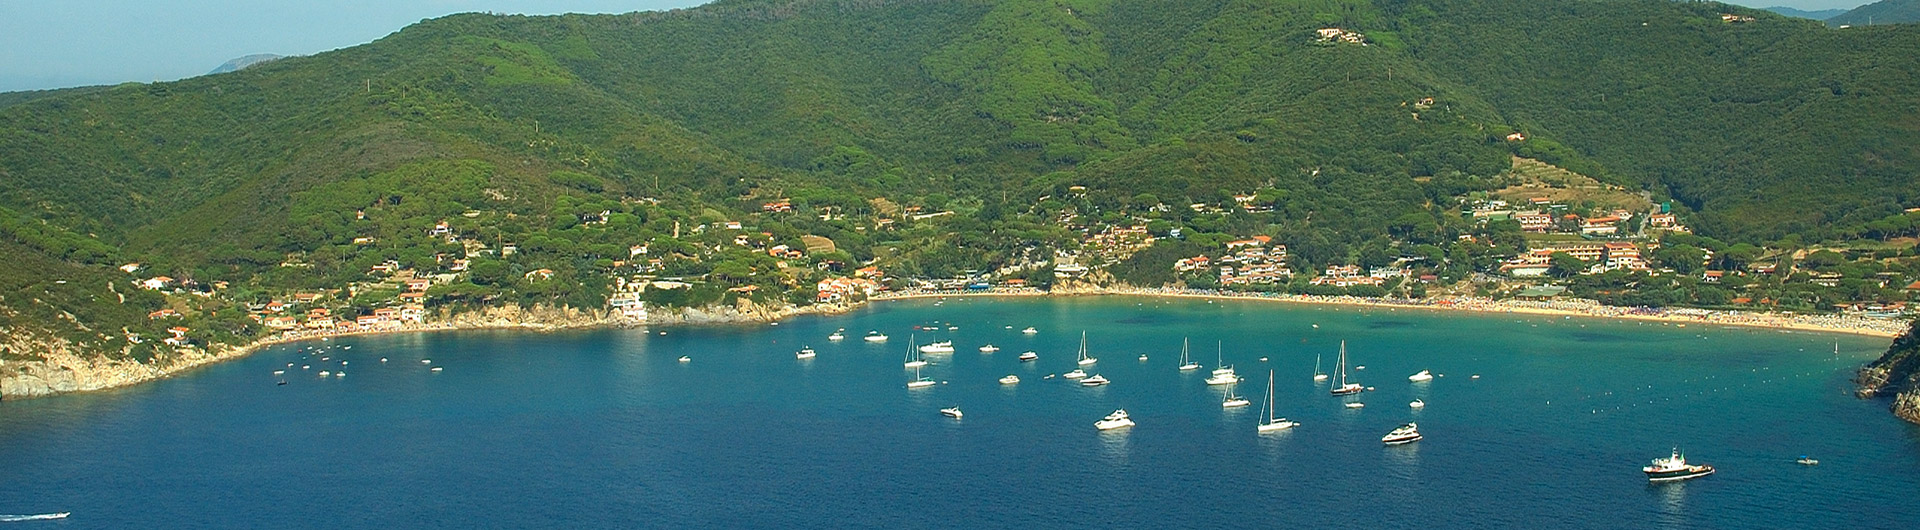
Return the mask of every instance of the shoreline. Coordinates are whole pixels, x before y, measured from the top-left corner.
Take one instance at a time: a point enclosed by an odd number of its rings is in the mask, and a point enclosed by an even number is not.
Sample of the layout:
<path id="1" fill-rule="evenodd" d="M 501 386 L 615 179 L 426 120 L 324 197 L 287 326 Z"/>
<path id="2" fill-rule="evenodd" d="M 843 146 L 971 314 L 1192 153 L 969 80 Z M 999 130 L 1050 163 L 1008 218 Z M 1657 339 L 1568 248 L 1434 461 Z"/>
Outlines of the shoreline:
<path id="1" fill-rule="evenodd" d="M 165 368 L 124 361 L 88 361 L 63 353 L 41 364 L 74 376 L 75 371 L 85 371 L 92 378 L 106 378 L 104 383 L 58 389 L 43 380 L 44 391 L 0 396 L 12 400 L 106 391 L 148 383 L 218 363 L 244 358 L 262 349 L 280 345 L 342 337 L 455 331 L 518 330 L 546 332 L 579 329 L 728 325 L 774 322 L 805 315 L 829 316 L 848 313 L 870 303 L 933 298 L 1002 298 L 1108 296 L 1254 301 L 1365 308 L 1405 309 L 1450 312 L 1593 318 L 1684 325 L 1691 324 L 1896 338 L 1906 327 L 1905 321 L 1826 315 L 1782 315 L 1690 309 L 1674 310 L 1606 306 L 1590 301 L 1503 301 L 1474 298 L 1448 298 L 1405 300 L 1267 293 L 1242 293 L 1161 288 L 1107 287 L 1067 287 L 1058 289 L 920 290 L 879 293 L 861 302 L 771 309 L 755 306 L 737 310 L 681 309 L 670 319 L 638 321 L 595 316 L 585 320 L 572 319 L 555 322 L 537 316 L 529 321 L 508 315 L 533 314 L 540 309 L 496 309 L 458 315 L 439 322 L 374 329 L 278 334 L 243 345 L 190 351 Z M 23 370 L 21 377 L 36 375 Z"/>

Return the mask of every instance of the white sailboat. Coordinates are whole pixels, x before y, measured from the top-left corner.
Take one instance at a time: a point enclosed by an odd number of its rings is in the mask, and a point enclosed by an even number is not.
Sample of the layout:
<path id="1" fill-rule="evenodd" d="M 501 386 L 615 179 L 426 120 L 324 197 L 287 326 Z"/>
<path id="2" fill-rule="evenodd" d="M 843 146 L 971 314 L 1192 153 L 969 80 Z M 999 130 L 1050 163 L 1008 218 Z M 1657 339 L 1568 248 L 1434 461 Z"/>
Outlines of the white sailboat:
<path id="1" fill-rule="evenodd" d="M 921 376 L 920 367 L 914 367 L 914 379 L 905 385 L 907 388 L 912 389 L 923 388 L 932 386 L 936 383 L 930 378 Z"/>
<path id="2" fill-rule="evenodd" d="M 1217 343 L 1217 368 L 1212 371 L 1212 374 L 1216 376 L 1223 375 L 1231 375 L 1236 372 L 1232 366 L 1224 364 L 1223 355 L 1223 343 Z"/>
<path id="3" fill-rule="evenodd" d="M 904 366 L 908 368 L 918 368 L 929 364 L 919 356 L 920 350 L 914 345 L 915 339 L 911 335 L 909 344 L 908 353 Z"/>
<path id="4" fill-rule="evenodd" d="M 1346 368 L 1347 356 L 1344 339 L 1341 343 L 1340 353 L 1336 364 L 1335 377 L 1335 383 L 1330 390 L 1331 395 L 1346 395 L 1358 393 L 1365 389 L 1362 385 L 1348 381 Z"/>
<path id="5" fill-rule="evenodd" d="M 1250 401 L 1236 394 L 1237 382 L 1228 385 L 1226 393 L 1222 403 L 1222 409 L 1242 407 L 1250 405 Z"/>
<path id="6" fill-rule="evenodd" d="M 1086 333 L 1083 329 L 1082 339 L 1079 348 L 1077 364 L 1081 366 L 1090 365 L 1096 363 L 1097 359 L 1090 356 L 1087 348 Z"/>
<path id="7" fill-rule="evenodd" d="M 1328 379 L 1328 375 L 1321 372 L 1321 367 L 1322 355 L 1317 353 L 1316 356 L 1316 367 L 1313 379 L 1316 382 L 1324 381 Z"/>
<path id="8" fill-rule="evenodd" d="M 1294 427 L 1299 423 L 1276 417 L 1277 412 L 1274 405 L 1275 391 L 1273 381 L 1273 374 L 1270 369 L 1269 380 L 1262 416 L 1264 421 L 1256 427 L 1258 433 L 1276 432 Z"/>
<path id="9" fill-rule="evenodd" d="M 1198 369 L 1202 366 L 1190 360 L 1189 349 L 1189 341 L 1183 338 L 1183 346 L 1180 359 L 1180 363 L 1178 369 L 1181 371 L 1188 371 Z"/>
<path id="10" fill-rule="evenodd" d="M 1212 370 L 1212 376 L 1204 381 L 1208 385 L 1229 385 L 1241 381 L 1231 366 L 1225 366 L 1221 360 L 1222 367 Z M 1222 348 L 1217 346 L 1217 359 L 1224 359 L 1223 358 Z"/>

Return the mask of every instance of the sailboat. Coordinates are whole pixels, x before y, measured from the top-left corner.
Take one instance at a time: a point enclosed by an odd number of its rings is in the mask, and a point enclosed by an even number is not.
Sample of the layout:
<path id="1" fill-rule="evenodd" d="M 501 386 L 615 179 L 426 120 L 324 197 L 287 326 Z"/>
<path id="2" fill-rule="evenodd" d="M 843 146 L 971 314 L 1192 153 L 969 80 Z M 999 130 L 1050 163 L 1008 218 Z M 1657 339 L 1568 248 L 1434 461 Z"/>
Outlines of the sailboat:
<path id="1" fill-rule="evenodd" d="M 1277 410 L 1275 409 L 1274 402 L 1275 391 L 1273 381 L 1273 374 L 1270 370 L 1268 387 L 1266 393 L 1266 400 L 1263 406 L 1263 421 L 1257 428 L 1258 433 L 1276 432 L 1294 427 L 1299 423 L 1276 417 Z"/>
<path id="2" fill-rule="evenodd" d="M 921 376 L 920 368 L 917 365 L 914 369 L 914 379 L 905 385 L 907 388 L 912 389 L 922 388 L 932 386 L 936 383 L 930 378 Z"/>
<path id="3" fill-rule="evenodd" d="M 1186 371 L 1198 369 L 1201 365 L 1190 360 L 1189 351 L 1189 343 L 1187 339 L 1183 339 L 1183 346 L 1181 354 L 1180 363 L 1178 367 L 1180 371 Z"/>
<path id="4" fill-rule="evenodd" d="M 1231 366 L 1223 366 L 1212 371 L 1213 376 L 1204 381 L 1208 385 L 1225 385 L 1237 383 L 1240 379 L 1236 374 Z M 1217 349 L 1217 359 L 1223 359 L 1223 354 L 1220 349 Z"/>
<path id="5" fill-rule="evenodd" d="M 1330 390 L 1331 395 L 1346 395 L 1358 393 L 1365 389 L 1362 385 L 1348 381 L 1346 369 L 1347 356 L 1345 342 L 1342 341 L 1335 372 L 1336 383 Z"/>
<path id="6" fill-rule="evenodd" d="M 1077 364 L 1081 366 L 1090 365 L 1096 363 L 1098 359 L 1089 356 L 1087 346 L 1086 333 L 1083 329 L 1082 339 L 1079 348 Z"/>
<path id="7" fill-rule="evenodd" d="M 1316 383 L 1328 379 L 1328 375 L 1321 372 L 1321 367 L 1322 355 L 1317 353 L 1316 356 L 1316 367 L 1313 379 Z"/>
<path id="8" fill-rule="evenodd" d="M 905 367 L 912 368 L 918 368 L 929 364 L 919 356 L 920 350 L 914 344 L 914 337 L 910 336 L 907 360 L 904 364 Z"/>
<path id="9" fill-rule="evenodd" d="M 1250 401 L 1241 396 L 1238 396 L 1235 391 L 1237 384 L 1229 384 L 1222 404 L 1223 409 L 1228 408 L 1244 407 L 1250 404 Z"/>

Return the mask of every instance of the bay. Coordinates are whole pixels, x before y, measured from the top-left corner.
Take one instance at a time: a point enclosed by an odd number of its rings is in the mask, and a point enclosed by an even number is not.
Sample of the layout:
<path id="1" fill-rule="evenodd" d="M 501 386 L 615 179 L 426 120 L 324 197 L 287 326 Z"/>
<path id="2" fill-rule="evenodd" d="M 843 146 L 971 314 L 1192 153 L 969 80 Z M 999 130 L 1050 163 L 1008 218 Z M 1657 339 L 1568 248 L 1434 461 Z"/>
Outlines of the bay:
<path id="1" fill-rule="evenodd" d="M 74 512 L 62 527 L 857 527 L 1290 527 L 1297 526 L 1641 528 L 1906 527 L 1920 521 L 1920 429 L 1891 417 L 1882 401 L 1851 398 L 1848 376 L 1886 348 L 1881 338 L 1589 319 L 1135 297 L 913 300 L 874 304 L 853 313 L 756 325 L 537 333 L 486 331 L 360 337 L 287 345 L 156 383 L 111 392 L 0 403 L 0 514 Z M 1281 434 L 1256 435 L 1258 405 L 1225 411 L 1204 370 L 1182 373 L 1175 368 L 1182 338 L 1191 339 L 1194 358 L 1212 369 L 1216 349 L 1249 380 L 1238 392 L 1257 401 L 1274 371 L 1279 412 L 1302 425 Z M 1341 340 L 1347 341 L 1366 408 L 1348 409 L 1311 379 L 1316 354 L 1330 371 Z M 1638 468 L 1675 447 L 1720 472 L 1681 484 L 1649 485 Z M 931 356 L 935 387 L 908 391 L 902 362 L 910 339 L 955 341 L 956 353 Z M 1046 375 L 1070 371 L 1082 329 L 1110 386 L 1089 388 Z M 1383 448 L 1378 437 L 1407 421 L 1419 422 L 1425 441 Z M 1102 434 L 1091 423 L 1118 407 L 1132 412 L 1138 427 Z M 1442 377 L 1412 384 L 1405 377 L 1424 368 Z M 870 329 L 893 336 L 881 345 L 859 340 Z M 962 421 L 936 413 L 949 405 L 964 409 Z M 1801 453 L 1821 459 L 1818 467 L 1794 464 Z M 818 350 L 816 359 L 794 359 L 803 345 Z M 1015 360 L 1028 349 L 1042 356 L 1032 364 Z M 845 342 L 825 340 L 838 327 L 848 330 Z"/>

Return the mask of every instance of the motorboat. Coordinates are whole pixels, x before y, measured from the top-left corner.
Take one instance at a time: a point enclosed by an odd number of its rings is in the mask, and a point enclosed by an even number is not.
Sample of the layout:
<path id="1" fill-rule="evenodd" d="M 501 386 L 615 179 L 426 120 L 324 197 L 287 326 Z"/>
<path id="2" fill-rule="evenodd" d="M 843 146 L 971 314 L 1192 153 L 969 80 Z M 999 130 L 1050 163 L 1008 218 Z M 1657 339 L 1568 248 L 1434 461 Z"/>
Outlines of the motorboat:
<path id="1" fill-rule="evenodd" d="M 835 342 L 843 340 L 845 337 L 843 328 L 834 332 L 826 338 L 830 341 L 835 341 Z"/>
<path id="2" fill-rule="evenodd" d="M 1138 361 L 1145 362 L 1149 360 L 1149 359 L 1148 355 L 1144 353 L 1138 357 Z"/>
<path id="3" fill-rule="evenodd" d="M 957 407 L 941 408 L 940 413 L 945 416 L 957 419 L 961 419 L 963 415 L 962 411 Z"/>
<path id="4" fill-rule="evenodd" d="M 1126 412 L 1122 409 L 1109 414 L 1101 420 L 1095 423 L 1096 428 L 1103 431 L 1131 427 L 1135 425 Z"/>
<path id="5" fill-rule="evenodd" d="M 1423 400 L 1416 399 L 1409 403 L 1410 408 L 1424 408 L 1426 405 Z"/>
<path id="6" fill-rule="evenodd" d="M 445 369 L 442 367 L 433 367 L 430 371 L 435 373 L 439 373 Z"/>
<path id="7" fill-rule="evenodd" d="M 862 339 L 867 342 L 884 342 L 888 340 L 888 336 L 879 332 L 877 331 L 871 331 Z"/>
<path id="8" fill-rule="evenodd" d="M 690 356 L 683 356 L 678 359 L 678 361 L 683 363 L 690 362 L 691 359 Z"/>
<path id="9" fill-rule="evenodd" d="M 1670 457 L 1654 459 L 1649 466 L 1643 466 L 1643 472 L 1647 475 L 1650 482 L 1671 482 L 1692 479 L 1712 474 L 1716 470 L 1710 465 L 1692 465 L 1688 464 L 1683 454 L 1675 447 Z"/>
<path id="10" fill-rule="evenodd" d="M 797 359 L 810 359 L 816 356 L 815 350 L 808 348 L 804 348 L 795 353 Z"/>
<path id="11" fill-rule="evenodd" d="M 1024 334 L 1030 335 L 1037 334 L 1037 330 L 1033 327 L 1028 327 L 1020 331 Z"/>
<path id="12" fill-rule="evenodd" d="M 1060 376 L 1067 379 L 1080 379 L 1087 378 L 1088 374 L 1079 369 L 1074 370 L 1063 374 Z"/>
<path id="13" fill-rule="evenodd" d="M 1806 455 L 1801 455 L 1796 461 L 1798 464 L 1810 466 L 1817 465 L 1819 464 L 1819 461 Z"/>
<path id="14" fill-rule="evenodd" d="M 1080 381 L 1081 386 L 1088 387 L 1107 385 L 1110 381 L 1098 374 L 1093 375 L 1085 378 Z"/>
<path id="15" fill-rule="evenodd" d="M 1424 382 L 1431 381 L 1434 377 L 1429 370 L 1423 370 L 1408 377 L 1410 382 Z"/>
<path id="16" fill-rule="evenodd" d="M 999 379 L 999 383 L 1003 385 L 1009 385 L 1018 384 L 1021 380 L 1015 375 L 1010 374 L 1010 375 L 1003 377 Z"/>
<path id="17" fill-rule="evenodd" d="M 1357 409 L 1365 407 L 1364 403 L 1358 402 L 1350 402 L 1344 404 L 1345 408 L 1353 409 Z"/>
<path id="18" fill-rule="evenodd" d="M 1424 437 L 1418 432 L 1416 423 L 1407 423 L 1400 427 L 1393 430 L 1382 438 L 1382 442 L 1387 445 L 1400 445 L 1415 442 L 1420 440 Z"/>
<path id="19" fill-rule="evenodd" d="M 996 352 L 1000 350 L 1000 348 L 991 344 L 982 345 L 978 350 L 983 353 L 992 353 Z"/>
<path id="20" fill-rule="evenodd" d="M 1235 384 L 1241 380 L 1236 374 L 1229 373 L 1212 376 L 1204 381 L 1208 386 L 1226 385 Z"/>
<path id="21" fill-rule="evenodd" d="M 938 341 L 919 347 L 919 351 L 923 353 L 937 354 L 954 353 L 953 341 Z"/>
<path id="22" fill-rule="evenodd" d="M 1038 356 L 1036 352 L 1032 351 L 1028 351 L 1019 355 L 1018 358 L 1020 361 L 1027 362 L 1037 360 Z"/>

